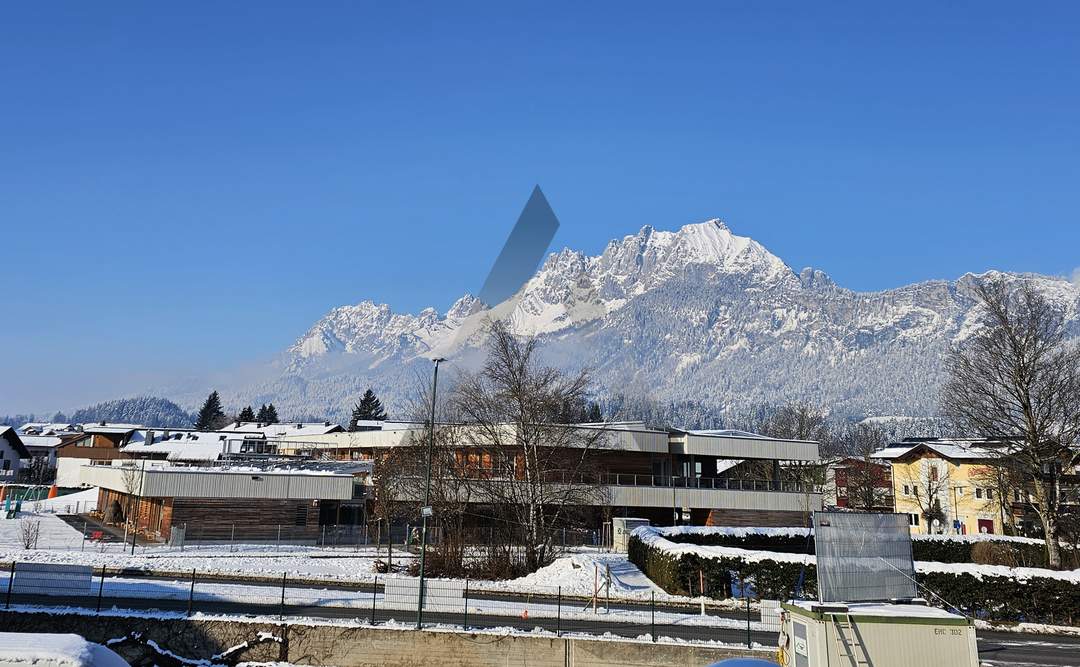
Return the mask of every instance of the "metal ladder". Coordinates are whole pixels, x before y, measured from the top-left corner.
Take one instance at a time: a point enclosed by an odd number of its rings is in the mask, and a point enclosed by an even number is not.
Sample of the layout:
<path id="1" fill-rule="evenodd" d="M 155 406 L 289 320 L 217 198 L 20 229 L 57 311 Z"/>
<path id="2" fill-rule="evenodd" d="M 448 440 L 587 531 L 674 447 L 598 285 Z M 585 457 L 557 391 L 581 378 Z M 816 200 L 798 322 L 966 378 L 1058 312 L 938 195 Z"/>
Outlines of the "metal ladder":
<path id="1" fill-rule="evenodd" d="M 836 629 L 836 640 L 839 657 L 843 660 L 847 660 L 844 667 L 872 667 L 865 648 L 861 643 L 855 630 L 853 622 L 849 614 L 834 614 L 833 619 Z"/>

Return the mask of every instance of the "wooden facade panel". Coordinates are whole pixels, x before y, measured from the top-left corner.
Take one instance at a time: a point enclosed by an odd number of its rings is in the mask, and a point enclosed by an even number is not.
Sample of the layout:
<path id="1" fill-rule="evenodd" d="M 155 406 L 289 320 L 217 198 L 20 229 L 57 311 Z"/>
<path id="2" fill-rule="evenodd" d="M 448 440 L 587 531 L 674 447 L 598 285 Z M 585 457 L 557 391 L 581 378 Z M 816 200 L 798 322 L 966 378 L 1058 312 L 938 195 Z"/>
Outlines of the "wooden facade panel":
<path id="1" fill-rule="evenodd" d="M 311 500 L 273 500 L 191 499 L 178 498 L 173 500 L 171 519 L 173 526 L 187 526 L 187 540 L 228 540 L 234 537 L 238 540 L 275 540 L 278 535 L 278 526 L 282 526 L 282 534 L 290 539 L 316 539 L 319 534 L 319 504 Z"/>

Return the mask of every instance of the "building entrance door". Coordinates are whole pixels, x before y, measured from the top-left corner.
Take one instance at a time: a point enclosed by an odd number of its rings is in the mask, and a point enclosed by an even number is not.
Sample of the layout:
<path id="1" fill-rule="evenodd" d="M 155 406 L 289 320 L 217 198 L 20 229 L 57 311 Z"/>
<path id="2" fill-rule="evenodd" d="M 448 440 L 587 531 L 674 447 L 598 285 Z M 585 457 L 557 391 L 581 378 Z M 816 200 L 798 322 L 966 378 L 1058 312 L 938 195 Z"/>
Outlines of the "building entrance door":
<path id="1" fill-rule="evenodd" d="M 989 519 L 978 519 L 978 527 L 979 533 L 994 534 L 994 524 L 993 520 Z"/>

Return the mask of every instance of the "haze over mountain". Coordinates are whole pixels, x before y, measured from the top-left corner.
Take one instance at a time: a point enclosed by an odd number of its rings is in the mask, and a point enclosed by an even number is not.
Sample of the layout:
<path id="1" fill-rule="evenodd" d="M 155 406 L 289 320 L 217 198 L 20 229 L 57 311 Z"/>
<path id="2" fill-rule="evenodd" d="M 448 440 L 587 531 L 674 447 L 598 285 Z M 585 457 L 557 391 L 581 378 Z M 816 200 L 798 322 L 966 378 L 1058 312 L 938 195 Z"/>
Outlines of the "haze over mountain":
<path id="1" fill-rule="evenodd" d="M 272 400 L 284 414 L 344 418 L 356 397 L 371 385 L 394 411 L 401 411 L 406 394 L 429 373 L 431 356 L 449 357 L 449 370 L 473 368 L 480 362 L 484 324 L 492 318 L 508 319 L 514 332 L 539 336 L 546 361 L 570 369 L 593 368 L 599 398 L 624 395 L 665 402 L 687 402 L 726 413 L 757 404 L 807 400 L 844 416 L 903 415 L 924 416 L 937 414 L 943 355 L 950 343 L 964 339 L 978 323 L 972 287 L 979 277 L 968 273 L 953 281 L 934 280 L 879 292 L 859 293 L 835 284 L 824 271 L 808 268 L 796 272 L 754 240 L 733 234 L 720 220 L 711 220 L 665 232 L 646 226 L 636 234 L 612 241 L 598 257 L 568 249 L 552 254 L 515 298 L 489 309 L 469 294 L 461 297 L 445 314 L 429 308 L 415 314 L 397 313 L 388 305 L 366 301 L 333 309 L 283 353 L 266 380 L 236 387 L 220 387 L 228 404 L 258 404 Z M 1080 333 L 1080 290 L 1066 278 L 1028 274 L 999 274 L 1014 282 L 1030 281 L 1066 309 L 1071 336 Z M 192 392 L 185 404 L 202 397 Z"/>

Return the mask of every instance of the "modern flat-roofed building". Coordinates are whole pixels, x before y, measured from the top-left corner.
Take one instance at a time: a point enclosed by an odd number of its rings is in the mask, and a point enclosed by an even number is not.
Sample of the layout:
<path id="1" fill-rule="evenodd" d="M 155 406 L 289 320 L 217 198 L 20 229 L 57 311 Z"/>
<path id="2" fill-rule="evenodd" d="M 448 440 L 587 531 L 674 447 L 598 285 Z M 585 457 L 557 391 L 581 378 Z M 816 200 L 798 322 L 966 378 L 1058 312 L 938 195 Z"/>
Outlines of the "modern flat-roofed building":
<path id="1" fill-rule="evenodd" d="M 616 423 L 566 425 L 561 428 L 600 429 L 605 435 L 593 458 L 600 473 L 588 480 L 567 480 L 567 483 L 588 483 L 602 486 L 603 504 L 595 507 L 598 524 L 614 516 L 646 517 L 659 526 L 677 523 L 747 526 L 806 526 L 809 512 L 821 509 L 821 491 L 786 475 L 782 461 L 816 462 L 819 456 L 817 442 L 778 439 L 737 431 L 666 430 L 651 428 L 637 422 Z M 276 451 L 282 455 L 325 457 L 343 461 L 370 460 L 377 462 L 389 449 L 403 446 L 426 433 L 423 425 L 388 422 L 377 430 L 283 437 L 276 441 Z M 489 448 L 470 443 L 469 426 L 460 426 L 460 460 L 490 478 L 495 467 Z M 763 463 L 750 469 L 770 471 L 757 478 L 746 476 L 747 461 Z"/>
<path id="2" fill-rule="evenodd" d="M 185 529 L 187 540 L 218 540 L 273 541 L 283 534 L 291 541 L 316 540 L 321 526 L 341 524 L 341 511 L 346 508 L 362 517 L 370 464 L 338 465 L 328 469 L 314 465 L 307 467 L 181 467 L 144 460 L 123 465 L 86 465 L 81 471 L 83 484 L 99 487 L 98 510 L 108 522 L 120 524 L 134 516 L 138 534 L 153 540 L 170 540 L 175 529 Z"/>

